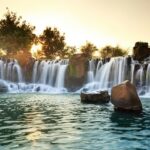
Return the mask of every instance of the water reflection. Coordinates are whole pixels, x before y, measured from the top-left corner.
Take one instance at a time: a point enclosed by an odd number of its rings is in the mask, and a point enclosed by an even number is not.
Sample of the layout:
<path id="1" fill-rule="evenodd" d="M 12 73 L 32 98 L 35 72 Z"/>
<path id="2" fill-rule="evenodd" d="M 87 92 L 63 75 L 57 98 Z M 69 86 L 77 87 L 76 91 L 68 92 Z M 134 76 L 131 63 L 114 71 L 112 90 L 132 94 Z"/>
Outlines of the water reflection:
<path id="1" fill-rule="evenodd" d="M 29 149 L 34 150 L 34 149 L 38 150 L 45 149 L 60 150 L 69 149 L 73 150 L 78 149 L 92 150 L 103 149 L 114 149 L 119 148 L 124 150 L 130 148 L 134 149 L 138 147 L 145 149 L 150 146 L 148 142 L 150 139 L 149 131 L 150 117 L 149 101 L 145 100 L 143 101 L 145 110 L 142 114 L 138 116 L 136 115 L 114 112 L 111 104 L 105 105 L 96 105 L 88 104 L 90 105 L 81 104 L 78 95 L 51 95 L 29 94 L 11 94 L 5 95 L 5 94 L 0 96 L 0 149 L 13 149 L 18 150 L 22 149 L 24 150 Z"/>

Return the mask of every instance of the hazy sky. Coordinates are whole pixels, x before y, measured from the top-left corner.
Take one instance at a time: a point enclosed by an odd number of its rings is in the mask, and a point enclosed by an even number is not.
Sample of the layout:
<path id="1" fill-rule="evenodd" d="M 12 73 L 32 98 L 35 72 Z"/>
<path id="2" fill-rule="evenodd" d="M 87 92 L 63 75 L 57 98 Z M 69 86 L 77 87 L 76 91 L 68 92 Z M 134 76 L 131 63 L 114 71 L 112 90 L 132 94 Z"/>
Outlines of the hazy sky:
<path id="1" fill-rule="evenodd" d="M 131 49 L 136 41 L 143 41 L 150 42 L 150 0 L 24 0 L 0 0 L 0 19 L 6 11 L 6 7 L 15 12 L 19 15 L 23 17 L 23 19 L 36 26 L 36 33 L 41 33 L 43 29 L 47 26 L 56 27 L 63 33 L 65 33 L 67 43 L 71 45 L 75 45 L 79 46 L 87 41 L 91 41 L 99 47 L 106 45 L 106 44 L 117 45 L 128 48 L 129 46 Z"/>

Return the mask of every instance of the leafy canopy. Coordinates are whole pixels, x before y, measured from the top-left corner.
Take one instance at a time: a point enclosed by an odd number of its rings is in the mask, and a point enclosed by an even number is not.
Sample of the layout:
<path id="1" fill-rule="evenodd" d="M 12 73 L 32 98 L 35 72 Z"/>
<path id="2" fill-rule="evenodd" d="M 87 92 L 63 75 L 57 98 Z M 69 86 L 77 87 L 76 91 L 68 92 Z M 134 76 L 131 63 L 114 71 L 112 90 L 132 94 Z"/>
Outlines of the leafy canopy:
<path id="1" fill-rule="evenodd" d="M 84 55 L 86 57 L 90 59 L 92 58 L 92 54 L 96 51 L 98 50 L 96 46 L 93 44 L 89 42 L 85 42 L 87 43 L 81 47 L 81 51 Z"/>
<path id="2" fill-rule="evenodd" d="M 18 52 L 19 51 L 29 51 L 33 43 L 35 38 L 35 34 L 33 34 L 35 27 L 30 25 L 31 24 L 27 24 L 26 21 L 21 21 L 22 19 L 22 17 L 17 17 L 16 13 L 9 11 L 8 7 L 7 10 L 6 14 L 5 14 L 3 19 L 0 20 L 0 48 L 6 50 L 8 55 L 10 54 L 14 54 Z"/>
<path id="3" fill-rule="evenodd" d="M 42 35 L 40 35 L 39 39 L 42 45 L 42 50 L 44 51 L 46 58 L 53 59 L 58 56 L 62 55 L 63 52 L 64 54 L 64 49 L 66 44 L 65 41 L 65 36 L 60 34 L 60 33 L 57 28 L 54 28 L 48 27 L 43 31 Z"/>
<path id="4" fill-rule="evenodd" d="M 124 50 L 118 46 L 114 47 L 110 46 L 105 46 L 107 47 L 102 48 L 100 52 L 100 54 L 102 58 L 109 58 L 113 57 L 124 56 L 128 54 L 128 51 L 126 50 Z"/>

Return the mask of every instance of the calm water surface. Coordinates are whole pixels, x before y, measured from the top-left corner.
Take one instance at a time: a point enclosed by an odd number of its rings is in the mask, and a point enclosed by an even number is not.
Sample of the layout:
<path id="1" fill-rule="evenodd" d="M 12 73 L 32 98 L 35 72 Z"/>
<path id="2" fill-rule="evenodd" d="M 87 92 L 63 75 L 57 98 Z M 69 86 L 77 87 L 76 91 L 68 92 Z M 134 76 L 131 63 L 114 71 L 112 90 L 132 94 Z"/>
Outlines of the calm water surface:
<path id="1" fill-rule="evenodd" d="M 138 115 L 119 113 L 113 111 L 113 107 L 111 104 L 105 105 L 91 105 L 81 104 L 79 95 L 63 95 L 29 94 L 1 94 L 0 97 L 0 150 L 118 150 L 116 149 L 125 150 L 150 150 L 150 99 L 142 99 L 144 110 L 142 114 Z"/>

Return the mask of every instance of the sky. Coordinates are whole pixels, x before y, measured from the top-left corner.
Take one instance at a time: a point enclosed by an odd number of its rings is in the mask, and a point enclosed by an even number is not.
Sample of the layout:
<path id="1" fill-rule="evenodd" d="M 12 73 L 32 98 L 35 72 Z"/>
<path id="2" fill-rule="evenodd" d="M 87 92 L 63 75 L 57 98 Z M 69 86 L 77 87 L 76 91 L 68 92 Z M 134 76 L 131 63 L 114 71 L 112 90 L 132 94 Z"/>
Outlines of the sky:
<path id="1" fill-rule="evenodd" d="M 53 27 L 57 27 L 62 34 L 65 33 L 66 41 L 70 46 L 76 46 L 78 47 L 82 45 L 87 41 L 90 41 L 98 47 L 102 47 L 106 45 L 110 45 L 114 46 L 118 45 L 124 48 L 132 49 L 136 41 L 150 42 L 150 0 L 24 0 L 26 1 L 18 0 L 0 0 L 0 20 L 6 11 L 7 6 L 11 11 L 16 12 L 18 16 L 22 16 L 24 21 L 25 20 L 36 27 L 36 33 L 39 34 L 48 26 Z"/>

